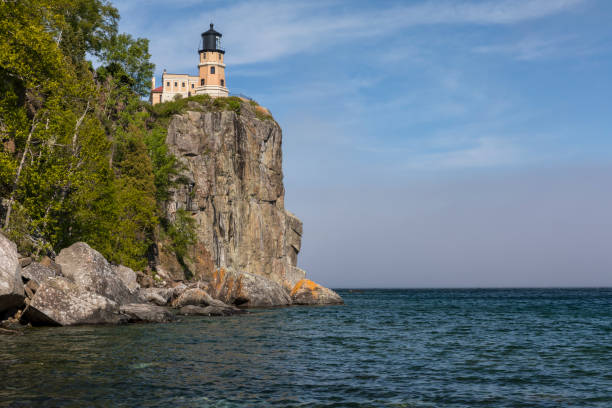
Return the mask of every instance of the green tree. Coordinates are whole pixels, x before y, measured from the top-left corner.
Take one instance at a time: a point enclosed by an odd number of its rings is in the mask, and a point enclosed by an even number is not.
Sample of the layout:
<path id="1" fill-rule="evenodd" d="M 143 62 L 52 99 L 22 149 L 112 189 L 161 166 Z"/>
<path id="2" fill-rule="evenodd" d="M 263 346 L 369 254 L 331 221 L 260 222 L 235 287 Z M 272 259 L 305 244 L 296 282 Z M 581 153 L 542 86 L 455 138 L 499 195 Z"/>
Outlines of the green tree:
<path id="1" fill-rule="evenodd" d="M 117 33 L 117 26 L 119 18 L 119 13 L 108 1 L 102 0 L 55 0 L 46 5 L 54 15 L 53 24 L 47 26 L 53 30 L 55 40 L 65 55 L 69 56 L 74 63 L 84 61 L 86 54 L 89 53 L 93 55 L 100 56 L 109 40 Z M 32 1 L 33 5 L 40 2 Z"/>
<path id="2" fill-rule="evenodd" d="M 114 247 L 116 251 L 114 260 L 127 264 L 131 262 L 136 268 L 142 268 L 145 264 L 144 254 L 154 238 L 154 230 L 157 224 L 154 177 L 151 163 L 142 135 L 142 129 L 132 123 L 125 132 L 120 132 L 121 136 L 116 153 L 115 164 L 116 173 L 115 186 L 116 202 L 119 204 L 117 208 L 117 220 L 113 231 Z"/>
<path id="3" fill-rule="evenodd" d="M 154 66 L 149 60 L 151 56 L 148 49 L 149 45 L 148 39 L 140 38 L 134 39 L 130 34 L 121 34 L 112 36 L 106 43 L 104 48 L 101 53 L 102 60 L 107 64 L 107 70 L 117 78 L 122 74 L 126 75 L 132 80 L 129 84 L 134 92 L 142 97 L 149 95 L 151 79 L 153 74 Z"/>
<path id="4" fill-rule="evenodd" d="M 0 93 L 0 225 L 18 244 L 21 252 L 38 254 L 42 250 L 58 250 L 77 241 L 86 241 L 110 260 L 136 268 L 144 268 L 146 248 L 161 234 L 168 236 L 179 259 L 186 256 L 195 239 L 193 219 L 185 211 L 179 211 L 172 223 L 164 218 L 163 205 L 175 185 L 181 182 L 179 163 L 165 146 L 166 128 L 170 116 L 185 107 L 186 101 L 155 110 L 140 99 L 147 93 L 154 66 L 149 60 L 148 40 L 117 33 L 118 11 L 106 0 L 21 0 L 14 2 L 0 2 Z M 86 57 L 96 55 L 103 65 L 95 71 Z"/>

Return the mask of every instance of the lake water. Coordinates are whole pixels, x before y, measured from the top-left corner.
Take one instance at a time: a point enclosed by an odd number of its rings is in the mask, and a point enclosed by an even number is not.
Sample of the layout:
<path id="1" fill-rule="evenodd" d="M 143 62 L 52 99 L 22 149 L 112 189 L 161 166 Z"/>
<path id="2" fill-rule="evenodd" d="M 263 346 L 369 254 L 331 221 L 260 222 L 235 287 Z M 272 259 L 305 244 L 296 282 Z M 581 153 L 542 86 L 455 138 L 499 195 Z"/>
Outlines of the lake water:
<path id="1" fill-rule="evenodd" d="M 0 406 L 21 407 L 41 406 L 96 407 L 502 407 L 612 407 L 612 289 L 572 290 L 368 290 L 361 293 L 339 292 L 346 300 L 346 306 L 281 308 L 256 310 L 251 314 L 224 318 L 189 317 L 170 324 L 148 324 L 107 327 L 37 328 L 22 336 L 0 336 Z"/>

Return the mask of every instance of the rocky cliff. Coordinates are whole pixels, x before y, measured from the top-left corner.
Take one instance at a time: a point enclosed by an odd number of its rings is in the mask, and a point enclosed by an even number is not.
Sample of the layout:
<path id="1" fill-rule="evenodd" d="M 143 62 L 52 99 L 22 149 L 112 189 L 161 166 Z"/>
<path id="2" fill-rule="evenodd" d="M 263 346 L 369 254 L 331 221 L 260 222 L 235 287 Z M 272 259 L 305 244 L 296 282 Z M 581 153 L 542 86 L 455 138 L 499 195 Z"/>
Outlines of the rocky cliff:
<path id="1" fill-rule="evenodd" d="M 191 101 L 187 111 L 172 118 L 168 128 L 167 145 L 184 166 L 182 177 L 186 181 L 172 192 L 172 198 L 166 205 L 167 216 L 172 220 L 178 209 L 187 210 L 197 222 L 197 241 L 187 262 L 182 267 L 160 244 L 158 272 L 171 278 L 181 278 L 185 272 L 201 279 L 212 279 L 215 270 L 223 268 L 259 275 L 280 284 L 290 291 L 306 273 L 295 266 L 301 243 L 302 222 L 284 208 L 284 193 L 282 163 L 282 129 L 263 108 L 247 102 L 240 103 L 240 110 L 216 111 Z"/>
<path id="2" fill-rule="evenodd" d="M 166 142 L 171 152 L 180 162 L 181 172 L 165 206 L 166 215 L 171 221 L 185 212 L 195 221 L 196 240 L 185 257 L 179 258 L 162 237 L 156 245 L 152 259 L 157 273 L 166 279 L 155 281 L 146 273 L 110 263 L 97 251 L 84 242 L 78 242 L 62 250 L 53 260 L 45 256 L 37 262 L 32 257 L 18 255 L 16 245 L 0 232 L 0 333 L 15 333 L 18 325 L 65 325 L 138 322 L 164 322 L 172 320 L 175 314 L 184 315 L 225 316 L 243 312 L 242 308 L 290 305 L 319 305 L 344 303 L 338 294 L 305 278 L 305 272 L 295 266 L 301 244 L 302 222 L 285 209 L 282 164 L 282 131 L 264 108 L 245 101 L 224 110 L 212 103 L 202 104 L 188 100 L 186 111 L 173 117 L 169 124 Z"/>

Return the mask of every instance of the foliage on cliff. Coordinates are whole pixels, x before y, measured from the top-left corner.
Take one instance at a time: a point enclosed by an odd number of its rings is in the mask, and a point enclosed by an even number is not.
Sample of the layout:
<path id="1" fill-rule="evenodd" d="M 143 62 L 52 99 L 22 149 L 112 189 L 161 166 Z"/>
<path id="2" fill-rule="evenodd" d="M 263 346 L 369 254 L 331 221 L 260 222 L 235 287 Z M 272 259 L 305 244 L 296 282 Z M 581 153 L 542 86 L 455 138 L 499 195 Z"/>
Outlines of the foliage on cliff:
<path id="1" fill-rule="evenodd" d="M 165 131 L 152 123 L 150 109 L 139 98 L 147 93 L 154 66 L 149 61 L 148 40 L 117 33 L 118 11 L 105 0 L 22 0 L 15 2 L 0 2 L 0 161 L 0 196 L 2 200 L 0 225 L 6 233 L 18 242 L 21 251 L 36 253 L 60 249 L 78 241 L 86 241 L 110 260 L 136 268 L 145 267 L 145 254 L 160 225 L 160 201 L 165 198 L 173 175 L 177 173 L 175 161 L 164 146 Z M 95 70 L 87 56 L 95 56 L 102 65 Z"/>

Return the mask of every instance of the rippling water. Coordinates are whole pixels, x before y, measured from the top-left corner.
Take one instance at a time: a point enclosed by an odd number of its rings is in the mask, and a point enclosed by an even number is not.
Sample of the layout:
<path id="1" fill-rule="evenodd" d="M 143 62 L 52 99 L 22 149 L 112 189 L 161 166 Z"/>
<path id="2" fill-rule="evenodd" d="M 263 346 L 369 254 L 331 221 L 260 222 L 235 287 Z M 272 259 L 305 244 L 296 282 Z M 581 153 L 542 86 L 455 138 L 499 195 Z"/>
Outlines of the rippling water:
<path id="1" fill-rule="evenodd" d="M 251 314 L 226 318 L 189 317 L 173 324 L 31 329 L 25 336 L 0 336 L 0 406 L 226 407 L 251 406 L 272 407 L 612 407 L 612 290 L 370 290 L 359 293 L 340 291 L 347 305 L 331 307 L 298 307 L 258 310 Z"/>

